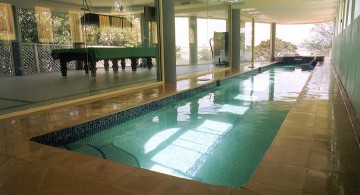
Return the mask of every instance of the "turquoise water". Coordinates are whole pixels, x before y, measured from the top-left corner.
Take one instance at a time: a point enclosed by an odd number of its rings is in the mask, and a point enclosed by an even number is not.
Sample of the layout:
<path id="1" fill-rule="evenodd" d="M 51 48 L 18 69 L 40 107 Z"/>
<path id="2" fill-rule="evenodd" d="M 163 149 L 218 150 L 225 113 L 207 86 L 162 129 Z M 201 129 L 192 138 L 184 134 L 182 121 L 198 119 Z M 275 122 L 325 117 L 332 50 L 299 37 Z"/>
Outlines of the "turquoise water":
<path id="1" fill-rule="evenodd" d="M 294 66 L 275 66 L 254 76 L 243 76 L 219 87 L 190 97 L 175 104 L 152 112 L 100 132 L 96 134 L 68 145 L 69 149 L 133 166 L 216 185 L 235 187 L 246 183 L 250 178 L 258 165 L 308 78 L 311 73 Z"/>

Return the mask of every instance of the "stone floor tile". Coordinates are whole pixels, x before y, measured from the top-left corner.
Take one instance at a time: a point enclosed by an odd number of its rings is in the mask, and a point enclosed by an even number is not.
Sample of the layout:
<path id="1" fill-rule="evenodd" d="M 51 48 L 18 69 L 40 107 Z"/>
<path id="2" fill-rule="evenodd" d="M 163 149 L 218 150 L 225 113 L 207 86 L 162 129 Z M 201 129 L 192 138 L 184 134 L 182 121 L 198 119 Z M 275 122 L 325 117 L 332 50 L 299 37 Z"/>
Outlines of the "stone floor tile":
<path id="1" fill-rule="evenodd" d="M 153 195 L 164 193 L 172 187 L 173 187 L 175 183 L 177 180 L 175 177 L 158 173 L 153 172 L 148 170 L 138 169 L 138 170 L 134 172 L 126 177 L 114 182 L 111 186 L 112 187 L 119 190 L 125 191 L 129 193 L 140 194 L 155 194 Z"/>
<path id="2" fill-rule="evenodd" d="M 303 167 L 306 167 L 308 163 L 309 154 L 309 150 L 303 150 L 287 148 L 277 147 L 271 146 L 268 150 L 263 158 L 263 161 L 277 163 L 283 164 L 292 165 Z"/>
<path id="3" fill-rule="evenodd" d="M 315 114 L 311 113 L 295 112 L 290 112 L 286 118 L 284 124 L 286 124 L 290 126 L 310 127 L 313 127 L 315 122 Z"/>
<path id="4" fill-rule="evenodd" d="M 310 150 L 312 143 L 312 139 L 310 138 L 294 136 L 282 135 L 277 135 L 274 139 L 272 143 L 272 146 L 284 147 L 289 148 L 295 149 Z"/>
<path id="5" fill-rule="evenodd" d="M 322 170 L 332 172 L 336 172 L 340 173 L 356 175 L 360 176 L 360 156 L 354 155 L 350 153 L 343 153 L 339 154 L 327 153 L 315 152 L 311 152 L 310 155 L 309 168 L 314 169 Z"/>
<path id="6" fill-rule="evenodd" d="M 33 193 L 37 191 L 38 187 L 43 179 L 45 174 L 47 170 L 45 169 L 41 169 L 35 168 L 31 170 L 21 171 L 12 172 L 10 173 L 0 174 L 0 194 L 16 194 L 29 193 Z"/>
<path id="7" fill-rule="evenodd" d="M 331 141 L 348 142 L 352 143 L 351 142 L 355 143 L 357 142 L 355 136 L 353 132 L 347 132 L 339 131 L 324 129 L 315 128 L 314 133 L 313 135 L 314 139 L 327 140 Z"/>
<path id="8" fill-rule="evenodd" d="M 317 152 L 333 153 L 336 154 L 349 153 L 351 154 L 360 156 L 360 149 L 358 144 L 353 142 L 343 142 L 339 141 L 339 142 L 327 140 L 317 140 L 315 139 L 312 145 L 312 146 L 311 150 Z"/>
<path id="9" fill-rule="evenodd" d="M 210 187 L 209 185 L 210 189 L 210 193 L 208 194 L 215 195 L 228 195 L 232 194 L 231 191 L 232 193 L 232 188 L 231 188 L 220 186 L 211 185 Z"/>
<path id="10" fill-rule="evenodd" d="M 284 122 L 280 129 L 277 135 L 299 136 L 297 137 L 312 138 L 313 136 L 313 128 L 308 128 L 304 127 L 294 126 L 288 125 L 288 124 Z"/>
<path id="11" fill-rule="evenodd" d="M 317 104 L 308 104 L 305 103 L 301 104 L 296 104 L 292 109 L 293 112 L 298 112 L 311 113 L 315 113 L 317 109 Z"/>
<path id="12" fill-rule="evenodd" d="M 41 148 L 46 147 L 44 145 L 29 141 L 27 139 L 21 138 L 11 138 L 4 140 L 0 141 L 0 153 L 5 154 L 11 156 L 17 156 L 25 154 L 30 152 L 35 151 Z"/>
<path id="13" fill-rule="evenodd" d="M 67 151 L 63 149 L 57 148 L 56 147 L 44 146 L 44 147 L 22 155 L 19 155 L 18 158 L 29 161 L 35 163 L 43 165 L 49 165 L 56 162 L 61 160 L 65 158 L 69 155 L 72 154 Z"/>
<path id="14" fill-rule="evenodd" d="M 349 117 L 339 116 L 321 116 L 317 115 L 315 120 L 315 124 L 314 127 L 317 128 L 333 130 L 339 131 L 343 131 L 352 132 L 353 130 Z"/>
<path id="15" fill-rule="evenodd" d="M 306 173 L 306 169 L 302 167 L 286 165 L 273 163 L 263 162 L 262 161 L 252 180 L 253 181 L 263 183 L 265 184 L 278 186 L 297 190 L 302 190 L 304 184 Z"/>
<path id="16" fill-rule="evenodd" d="M 177 182 L 164 192 L 164 195 L 184 195 L 193 194 L 206 195 L 210 195 L 211 191 L 210 186 L 206 184 L 198 182 L 184 182 L 184 180 Z"/>
<path id="17" fill-rule="evenodd" d="M 22 171 L 28 171 L 36 169 L 41 169 L 45 168 L 43 166 L 39 166 L 37 165 L 21 159 L 18 159 L 13 157 L 9 157 L 4 160 L 0 167 L 0 175 L 3 174 L 9 174 Z"/>
<path id="18" fill-rule="evenodd" d="M 360 176 L 347 175 L 338 173 L 323 171 L 309 169 L 304 190 L 307 192 L 317 194 L 327 194 L 331 195 L 346 194 L 351 195 L 360 194 Z"/>
<path id="19" fill-rule="evenodd" d="M 92 163 L 92 165 L 85 168 L 83 168 L 79 171 L 77 175 L 80 177 L 87 178 L 92 181 L 102 184 L 109 184 L 114 182 L 120 178 L 128 177 L 126 176 L 137 169 L 134 167 L 129 166 L 113 162 L 109 162 L 106 160 L 100 160 L 100 161 Z"/>
<path id="20" fill-rule="evenodd" d="M 38 189 L 39 191 L 50 190 L 62 189 L 73 188 L 83 188 L 83 187 L 87 188 L 91 186 L 96 186 L 95 183 L 89 181 L 85 179 L 71 175 L 63 173 L 59 171 L 50 169 L 51 170 L 48 170 L 40 185 Z"/>
<path id="21" fill-rule="evenodd" d="M 36 194 L 37 195 L 77 195 L 97 195 L 99 194 L 97 189 L 96 186 L 97 185 L 81 185 L 83 186 L 79 186 L 63 188 L 57 189 L 59 188 L 54 188 L 43 190 L 38 191 Z M 122 193 L 117 193 L 120 194 Z"/>
<path id="22" fill-rule="evenodd" d="M 97 190 L 97 194 L 100 195 L 136 195 L 134 194 L 123 191 L 119 190 L 103 185 L 98 185 Z"/>
<path id="23" fill-rule="evenodd" d="M 302 192 L 299 190 L 297 190 L 286 188 L 273 185 L 269 185 L 257 182 L 252 181 L 244 185 L 244 188 L 250 190 L 251 194 L 271 195 L 302 195 Z"/>

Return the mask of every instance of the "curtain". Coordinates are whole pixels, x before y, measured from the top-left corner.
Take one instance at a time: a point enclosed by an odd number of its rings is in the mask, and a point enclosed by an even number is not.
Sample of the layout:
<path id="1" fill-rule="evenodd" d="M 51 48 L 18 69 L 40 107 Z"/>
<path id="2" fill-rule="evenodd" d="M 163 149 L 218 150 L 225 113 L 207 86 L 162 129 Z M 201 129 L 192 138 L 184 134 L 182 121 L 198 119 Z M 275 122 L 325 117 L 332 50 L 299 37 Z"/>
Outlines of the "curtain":
<path id="1" fill-rule="evenodd" d="M 152 39 L 151 43 L 153 44 L 157 44 L 158 42 L 158 38 L 157 23 L 155 22 L 150 22 L 151 28 L 151 41 Z"/>
<path id="2" fill-rule="evenodd" d="M 122 27 L 122 18 L 118 17 L 111 17 L 111 25 L 115 27 Z"/>
<path id="3" fill-rule="evenodd" d="M 124 18 L 122 20 L 123 23 L 122 24 L 123 29 L 124 28 L 131 28 L 132 27 L 132 23 L 128 20 Z"/>
<path id="4" fill-rule="evenodd" d="M 81 22 L 80 17 L 81 19 L 80 13 L 72 11 L 69 11 L 70 21 L 70 29 L 72 38 L 72 42 L 75 43 L 79 43 L 83 42 L 83 39 L 81 27 Z"/>
<path id="5" fill-rule="evenodd" d="M 12 7 L 10 4 L 0 3 L 0 40 L 15 40 L 16 38 L 15 33 L 13 16 Z"/>
<path id="6" fill-rule="evenodd" d="M 109 16 L 101 15 L 99 17 L 99 26 L 100 28 L 105 27 L 110 27 L 110 18 Z"/>
<path id="7" fill-rule="evenodd" d="M 36 18 L 37 22 L 37 27 L 39 42 L 44 43 L 48 43 L 53 42 L 53 34 L 52 23 L 51 12 L 49 8 L 39 7 L 35 7 Z"/>

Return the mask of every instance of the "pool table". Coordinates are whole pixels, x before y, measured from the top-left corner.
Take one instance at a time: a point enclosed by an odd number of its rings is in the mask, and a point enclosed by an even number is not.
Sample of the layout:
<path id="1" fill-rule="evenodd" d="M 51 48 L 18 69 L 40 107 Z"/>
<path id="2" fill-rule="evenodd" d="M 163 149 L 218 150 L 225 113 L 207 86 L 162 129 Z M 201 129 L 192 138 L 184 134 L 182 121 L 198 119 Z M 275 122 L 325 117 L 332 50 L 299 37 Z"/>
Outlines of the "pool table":
<path id="1" fill-rule="evenodd" d="M 136 71 L 139 58 L 146 58 L 148 68 L 151 69 L 152 65 L 152 58 L 156 58 L 157 54 L 157 47 L 138 47 L 130 48 L 96 47 L 91 48 L 80 48 L 60 49 L 56 49 L 52 50 L 51 54 L 54 60 L 60 60 L 60 63 L 62 76 L 67 76 L 67 63 L 74 60 L 85 62 L 85 72 L 88 73 L 90 68 L 91 75 L 94 76 L 96 75 L 96 62 L 104 59 L 104 66 L 106 71 L 110 70 L 109 69 L 109 60 L 111 60 L 113 65 L 113 71 L 116 72 L 118 71 L 118 62 L 120 59 L 121 68 L 125 70 L 125 59 L 131 59 L 131 67 L 133 71 Z"/>

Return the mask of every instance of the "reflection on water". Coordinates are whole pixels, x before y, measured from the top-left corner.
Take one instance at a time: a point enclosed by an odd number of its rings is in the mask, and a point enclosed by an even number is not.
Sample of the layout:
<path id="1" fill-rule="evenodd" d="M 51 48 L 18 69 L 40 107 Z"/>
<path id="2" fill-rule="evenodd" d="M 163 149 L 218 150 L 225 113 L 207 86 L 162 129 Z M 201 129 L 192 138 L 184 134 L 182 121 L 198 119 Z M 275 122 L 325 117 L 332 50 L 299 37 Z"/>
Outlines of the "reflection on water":
<path id="1" fill-rule="evenodd" d="M 164 173 L 195 180 L 210 184 L 235 187 L 247 182 L 256 168 L 273 139 L 292 105 L 305 83 L 310 73 L 309 71 L 302 71 L 294 66 L 283 66 L 273 68 L 253 76 L 243 76 L 215 89 L 194 96 L 170 106 L 152 112 L 108 129 L 90 137 L 78 141 L 67 146 L 73 150 L 78 151 L 103 158 Z M 84 144 L 90 146 L 87 151 L 83 149 Z M 92 150 L 101 151 L 101 155 L 97 155 Z M 118 151 L 113 149 L 108 148 L 118 148 Z"/>

